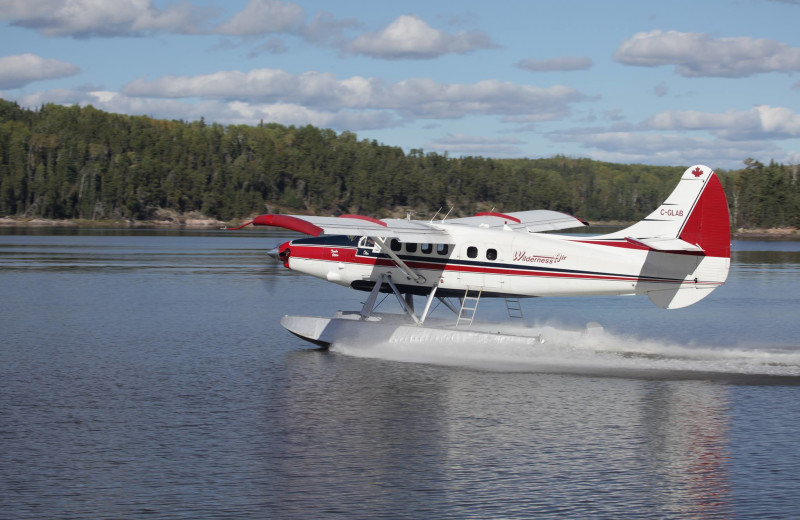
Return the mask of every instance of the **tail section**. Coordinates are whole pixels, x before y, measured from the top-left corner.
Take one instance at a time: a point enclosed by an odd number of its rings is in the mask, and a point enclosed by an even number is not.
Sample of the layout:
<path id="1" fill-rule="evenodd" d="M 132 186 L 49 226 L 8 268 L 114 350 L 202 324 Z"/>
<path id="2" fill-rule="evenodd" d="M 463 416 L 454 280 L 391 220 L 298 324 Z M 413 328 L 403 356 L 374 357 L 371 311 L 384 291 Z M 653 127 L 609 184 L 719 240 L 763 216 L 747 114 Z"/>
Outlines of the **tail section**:
<path id="1" fill-rule="evenodd" d="M 730 257 L 730 233 L 727 201 L 720 182 L 716 175 L 710 168 L 698 165 L 688 168 L 682 176 L 678 185 L 661 206 L 641 221 L 613 235 L 629 239 L 638 240 L 655 250 L 691 250 L 689 246 L 695 246 L 710 256 Z M 676 240 L 680 240 L 688 245 L 679 244 Z"/>
<path id="2" fill-rule="evenodd" d="M 678 308 L 687 306 L 700 300 L 726 280 L 730 263 L 730 228 L 727 201 L 723 188 L 716 174 L 709 167 L 698 165 L 687 168 L 675 189 L 661 206 L 643 220 L 606 238 L 623 238 L 629 243 L 652 251 L 645 263 L 642 272 L 642 276 L 674 280 L 674 283 L 642 284 L 641 292 L 645 292 L 656 305 L 663 308 Z"/>

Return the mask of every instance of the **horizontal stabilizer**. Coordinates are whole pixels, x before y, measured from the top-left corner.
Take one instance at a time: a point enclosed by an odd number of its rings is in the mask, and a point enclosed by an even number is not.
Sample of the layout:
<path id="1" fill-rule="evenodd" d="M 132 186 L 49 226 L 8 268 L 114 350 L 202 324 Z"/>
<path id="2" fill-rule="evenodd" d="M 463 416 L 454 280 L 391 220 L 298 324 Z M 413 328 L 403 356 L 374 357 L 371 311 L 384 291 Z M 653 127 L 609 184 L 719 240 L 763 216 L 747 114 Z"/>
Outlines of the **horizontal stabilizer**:
<path id="1" fill-rule="evenodd" d="M 630 237 L 625 237 L 626 242 L 645 247 L 652 250 L 663 252 L 690 252 L 703 253 L 704 251 L 699 245 L 691 244 L 678 238 L 656 238 L 638 239 Z"/>

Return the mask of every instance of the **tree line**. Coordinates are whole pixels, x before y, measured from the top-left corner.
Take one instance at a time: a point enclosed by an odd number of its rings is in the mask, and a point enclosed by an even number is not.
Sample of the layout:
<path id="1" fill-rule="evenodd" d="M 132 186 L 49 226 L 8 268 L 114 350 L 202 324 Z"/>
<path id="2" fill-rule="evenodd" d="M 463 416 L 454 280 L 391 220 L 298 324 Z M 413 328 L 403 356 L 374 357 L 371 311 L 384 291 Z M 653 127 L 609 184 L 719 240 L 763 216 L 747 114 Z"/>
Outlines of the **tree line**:
<path id="1" fill-rule="evenodd" d="M 353 132 L 265 123 L 256 126 L 207 124 L 204 120 L 189 122 L 107 113 L 94 108 L 48 104 L 32 111 L 0 98 L 0 216 L 37 217 L 64 219 L 151 219 L 161 208 L 181 213 L 198 212 L 206 216 L 228 221 L 268 212 L 332 214 L 359 213 L 378 217 L 403 216 L 410 211 L 418 218 L 431 217 L 440 208 L 454 216 L 470 215 L 482 210 L 509 211 L 551 208 L 594 221 L 637 221 L 658 206 L 670 192 L 686 166 L 626 165 L 562 156 L 540 159 L 497 159 L 478 157 L 455 157 L 414 149 L 406 153 L 400 148 L 358 138 Z M 747 158 L 743 170 L 718 172 L 727 194 L 734 228 L 800 226 L 800 193 L 796 165 L 767 164 Z"/>

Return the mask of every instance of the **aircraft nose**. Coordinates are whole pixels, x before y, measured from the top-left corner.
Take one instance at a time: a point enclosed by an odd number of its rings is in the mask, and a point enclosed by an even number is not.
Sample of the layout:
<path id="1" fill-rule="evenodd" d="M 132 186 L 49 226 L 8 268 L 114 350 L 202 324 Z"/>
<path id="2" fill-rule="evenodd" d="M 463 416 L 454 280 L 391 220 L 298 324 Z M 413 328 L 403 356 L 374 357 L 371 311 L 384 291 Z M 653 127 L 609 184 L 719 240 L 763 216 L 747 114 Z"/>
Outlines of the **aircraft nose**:
<path id="1" fill-rule="evenodd" d="M 285 267 L 289 268 L 289 258 L 291 254 L 290 246 L 291 242 L 286 242 L 276 247 L 268 250 L 267 253 L 270 257 L 282 263 Z"/>

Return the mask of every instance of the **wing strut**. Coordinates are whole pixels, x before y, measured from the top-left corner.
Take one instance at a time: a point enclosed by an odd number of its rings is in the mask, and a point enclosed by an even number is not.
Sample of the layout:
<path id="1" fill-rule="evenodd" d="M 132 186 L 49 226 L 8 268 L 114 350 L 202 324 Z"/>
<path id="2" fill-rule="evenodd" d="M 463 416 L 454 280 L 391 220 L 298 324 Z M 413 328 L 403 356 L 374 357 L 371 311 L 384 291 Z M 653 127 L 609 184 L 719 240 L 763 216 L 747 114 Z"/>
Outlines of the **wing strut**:
<path id="1" fill-rule="evenodd" d="M 382 273 L 373 288 L 367 300 L 364 304 L 360 313 L 362 319 L 366 319 L 370 318 L 374 309 L 376 300 L 384 283 L 388 284 L 406 313 L 413 319 L 415 323 L 419 324 L 422 322 L 416 316 L 413 309 L 406 301 L 398 289 L 392 281 L 390 274 Z"/>
<path id="2" fill-rule="evenodd" d="M 417 283 L 421 284 L 425 283 L 426 279 L 414 271 L 401 259 L 395 254 L 382 238 L 378 237 L 371 237 L 379 246 L 381 250 L 385 253 L 396 263 L 398 267 Z"/>

